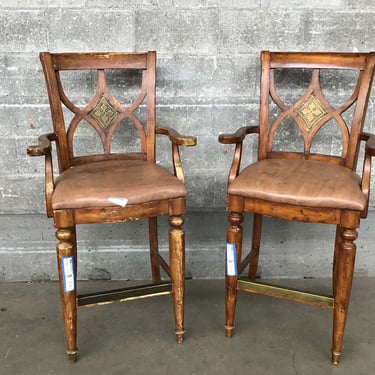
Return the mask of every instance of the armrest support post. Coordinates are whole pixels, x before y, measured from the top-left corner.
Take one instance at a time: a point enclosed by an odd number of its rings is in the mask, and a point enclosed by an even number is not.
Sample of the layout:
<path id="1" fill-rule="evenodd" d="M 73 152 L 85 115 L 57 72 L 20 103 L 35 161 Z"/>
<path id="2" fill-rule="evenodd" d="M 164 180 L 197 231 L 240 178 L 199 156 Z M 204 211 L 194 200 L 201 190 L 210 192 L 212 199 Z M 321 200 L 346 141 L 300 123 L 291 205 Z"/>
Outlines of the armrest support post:
<path id="1" fill-rule="evenodd" d="M 228 178 L 228 185 L 238 176 L 240 168 L 242 156 L 243 141 L 248 134 L 259 134 L 259 126 L 246 126 L 238 129 L 235 133 L 229 134 L 222 134 L 218 136 L 218 141 L 223 144 L 236 144 L 233 159 Z"/>
<path id="2" fill-rule="evenodd" d="M 372 159 L 375 155 L 375 135 L 368 133 L 361 133 L 361 140 L 365 142 L 365 153 L 363 165 L 361 185 L 362 191 L 366 198 L 367 204 L 365 209 L 361 216 L 364 218 L 367 217 L 368 211 L 368 206 L 370 193 L 371 171 Z"/>
<path id="3" fill-rule="evenodd" d="M 27 148 L 27 154 L 30 156 L 45 156 L 45 196 L 47 216 L 52 217 L 53 216 L 52 201 L 52 194 L 54 190 L 54 179 L 53 170 L 52 153 L 52 149 L 51 142 L 56 141 L 56 137 L 55 133 L 50 133 L 41 135 L 38 139 L 38 145 L 32 145 Z"/>
<path id="4" fill-rule="evenodd" d="M 156 134 L 164 135 L 168 136 L 168 137 L 172 144 L 172 159 L 174 174 L 180 181 L 184 182 L 184 177 L 181 159 L 180 157 L 179 146 L 184 146 L 188 147 L 195 146 L 197 142 L 196 137 L 190 136 L 185 136 L 181 135 L 173 129 L 168 127 L 156 127 Z"/>

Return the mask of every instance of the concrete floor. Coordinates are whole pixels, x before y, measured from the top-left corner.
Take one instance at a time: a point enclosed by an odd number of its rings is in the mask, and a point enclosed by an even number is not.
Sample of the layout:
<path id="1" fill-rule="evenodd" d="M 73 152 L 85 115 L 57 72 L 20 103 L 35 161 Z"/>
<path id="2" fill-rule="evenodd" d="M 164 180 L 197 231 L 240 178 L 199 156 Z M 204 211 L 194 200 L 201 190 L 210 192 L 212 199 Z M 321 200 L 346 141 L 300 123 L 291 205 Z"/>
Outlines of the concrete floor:
<path id="1" fill-rule="evenodd" d="M 79 310 L 78 327 L 79 359 L 74 365 L 67 361 L 57 286 L 56 282 L 38 283 L 0 283 L 0 374 L 44 375 L 55 374 L 85 375 L 140 374 L 166 375 L 185 374 L 252 374 L 315 374 L 365 375 L 375 373 L 375 279 L 365 278 L 355 278 L 341 362 L 337 367 L 330 364 L 332 314 L 330 310 L 243 293 L 239 297 L 236 321 L 236 330 L 232 339 L 226 339 L 224 335 L 223 280 L 187 280 L 185 332 L 185 342 L 179 346 L 174 340 L 172 310 L 170 296 L 88 308 Z M 290 280 L 283 282 L 319 292 L 329 289 L 330 281 L 322 279 Z M 118 287 L 118 282 L 81 282 L 79 286 L 80 292 L 105 287 Z"/>

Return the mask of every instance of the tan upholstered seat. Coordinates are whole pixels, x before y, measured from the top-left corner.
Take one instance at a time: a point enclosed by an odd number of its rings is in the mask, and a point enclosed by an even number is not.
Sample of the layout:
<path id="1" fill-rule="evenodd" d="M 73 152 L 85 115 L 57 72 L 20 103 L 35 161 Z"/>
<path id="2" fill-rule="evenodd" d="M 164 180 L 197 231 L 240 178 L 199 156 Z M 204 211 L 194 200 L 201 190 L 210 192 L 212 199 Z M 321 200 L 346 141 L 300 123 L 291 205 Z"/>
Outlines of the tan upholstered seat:
<path id="1" fill-rule="evenodd" d="M 366 200 L 361 189 L 359 176 L 355 174 L 352 170 L 339 165 L 310 160 L 278 159 L 266 159 L 246 167 L 228 187 L 228 194 L 237 195 L 280 203 L 313 207 L 344 208 L 362 211 L 366 205 Z"/>
<path id="2" fill-rule="evenodd" d="M 149 202 L 186 196 L 187 192 L 185 185 L 176 177 L 162 167 L 153 163 L 137 160 L 111 160 L 81 165 L 72 167 L 61 173 L 56 181 L 55 188 L 52 198 L 52 207 L 56 209 L 98 207 L 106 207 L 114 205 L 110 198 L 115 198 L 126 199 L 127 204 L 136 204 Z"/>
<path id="3" fill-rule="evenodd" d="M 259 125 L 241 127 L 234 134 L 223 134 L 218 137 L 221 143 L 235 145 L 235 152 L 228 179 L 227 196 L 227 205 L 229 224 L 227 229 L 226 278 L 226 316 L 225 329 L 227 337 L 232 337 L 238 290 L 262 294 L 332 308 L 333 316 L 332 362 L 337 364 L 340 358 L 354 267 L 357 232 L 361 219 L 367 216 L 370 186 L 371 157 L 375 155 L 375 137 L 362 131 L 374 73 L 375 53 L 328 53 L 274 52 L 262 51 L 261 56 L 261 70 Z M 333 261 L 332 295 L 324 296 L 267 284 L 256 279 L 262 276 L 257 274 L 262 226 L 264 215 L 286 220 L 337 225 Z M 241 166 L 243 145 L 246 135 L 258 135 L 258 158 L 253 164 Z M 251 249 L 242 257 L 242 245 L 244 212 L 253 214 L 253 232 Z M 361 176 L 357 175 L 357 163 L 361 148 L 364 159 Z M 243 274 L 248 266 L 247 277 Z"/>

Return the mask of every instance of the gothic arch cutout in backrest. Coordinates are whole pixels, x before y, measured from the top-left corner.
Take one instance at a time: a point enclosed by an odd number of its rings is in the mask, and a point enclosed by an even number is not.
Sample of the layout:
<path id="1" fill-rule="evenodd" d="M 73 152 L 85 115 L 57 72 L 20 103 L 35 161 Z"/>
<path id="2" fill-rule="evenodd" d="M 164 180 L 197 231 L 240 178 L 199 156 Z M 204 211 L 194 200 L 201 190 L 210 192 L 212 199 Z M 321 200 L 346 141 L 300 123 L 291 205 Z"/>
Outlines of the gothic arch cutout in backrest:
<path id="1" fill-rule="evenodd" d="M 271 53 L 265 50 L 262 55 L 260 130 L 259 158 L 289 157 L 322 160 L 342 164 L 351 168 L 355 168 L 358 151 L 359 135 L 363 128 L 364 116 L 368 101 L 369 91 L 367 87 L 370 80 L 370 67 L 365 70 L 367 54 L 357 54 L 361 57 L 354 62 L 351 54 L 340 55 L 340 61 L 336 61 L 334 54 L 318 53 L 303 54 L 299 53 Z M 318 136 L 322 138 L 332 137 L 332 140 L 327 140 L 328 147 L 324 150 L 313 146 L 315 141 Z M 289 144 L 286 140 L 290 134 L 294 138 L 293 143 Z M 346 85 L 339 83 L 344 80 Z"/>
<path id="2" fill-rule="evenodd" d="M 111 54 L 93 53 L 81 54 L 67 53 L 57 54 L 41 53 L 40 57 L 45 75 L 49 97 L 52 117 L 57 138 L 57 148 L 60 171 L 65 170 L 71 166 L 102 159 L 140 159 L 154 161 L 155 155 L 155 76 L 156 54 L 153 52 L 128 54 L 116 53 Z M 121 98 L 110 89 L 107 79 L 111 72 L 130 71 L 140 71 L 141 81 L 137 93 L 128 102 L 124 102 L 127 93 L 121 93 Z M 66 93 L 69 87 L 64 85 L 63 75 L 74 71 L 94 78 L 90 80 L 95 88 L 91 97 L 76 100 Z M 113 141 L 115 135 L 126 130 L 124 124 L 134 127 L 135 131 L 131 134 L 137 134 L 139 150 L 114 152 Z M 84 127 L 91 130 L 91 136 L 95 134 L 100 140 L 101 150 L 95 149 L 94 154 L 80 154 L 76 152 L 77 132 Z"/>

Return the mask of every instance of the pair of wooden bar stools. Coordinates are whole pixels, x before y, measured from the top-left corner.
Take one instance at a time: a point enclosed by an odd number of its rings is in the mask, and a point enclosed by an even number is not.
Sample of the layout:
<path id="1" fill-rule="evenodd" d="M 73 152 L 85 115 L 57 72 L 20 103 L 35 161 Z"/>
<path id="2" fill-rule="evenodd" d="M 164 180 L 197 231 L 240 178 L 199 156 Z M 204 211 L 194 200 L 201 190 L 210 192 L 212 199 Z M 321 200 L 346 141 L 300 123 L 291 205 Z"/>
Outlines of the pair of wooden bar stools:
<path id="1" fill-rule="evenodd" d="M 226 335 L 231 338 L 234 326 L 234 316 L 238 289 L 333 308 L 332 362 L 337 364 L 340 358 L 353 276 L 357 233 L 361 218 L 366 218 L 368 209 L 371 171 L 371 159 L 375 154 L 375 137 L 363 131 L 374 71 L 375 53 L 311 53 L 262 51 L 261 56 L 260 99 L 259 118 L 231 134 L 221 134 L 218 142 L 235 146 L 227 187 L 227 207 L 229 222 L 226 241 L 225 283 Z M 144 296 L 172 293 L 177 342 L 184 340 L 184 308 L 185 250 L 183 225 L 187 192 L 180 157 L 179 146 L 196 146 L 196 137 L 181 135 L 171 128 L 156 123 L 156 52 L 144 53 L 40 53 L 46 83 L 54 131 L 39 137 L 38 145 L 28 147 L 29 156 L 45 156 L 45 193 L 47 216 L 53 218 L 56 229 L 59 279 L 68 355 L 71 361 L 77 360 L 77 307 L 131 299 Z M 321 296 L 266 284 L 256 281 L 263 215 L 287 220 L 332 224 L 337 227 L 333 258 L 332 296 Z M 77 295 L 77 255 L 76 224 L 111 223 L 148 218 L 152 284 L 83 295 Z M 173 173 L 155 162 L 155 144 L 158 135 L 166 136 L 171 144 Z M 157 216 L 169 215 L 169 261 L 162 258 L 158 247 Z M 242 224 L 244 213 L 253 213 L 253 232 L 251 249 L 242 256 Z M 257 161 L 240 166 L 244 142 L 247 135 L 257 136 Z M 54 177 L 55 154 L 58 166 L 58 177 Z M 171 279 L 167 282 L 162 281 L 161 270 Z M 363 164 L 358 173 L 357 160 Z M 123 96 L 126 88 L 130 97 Z"/>

